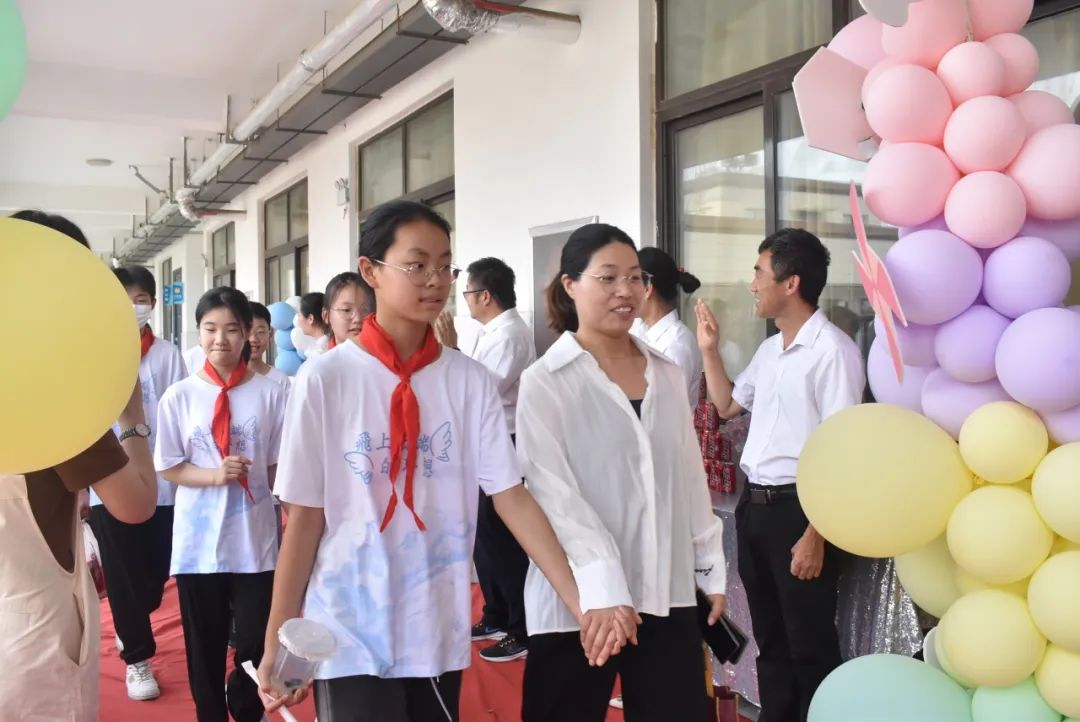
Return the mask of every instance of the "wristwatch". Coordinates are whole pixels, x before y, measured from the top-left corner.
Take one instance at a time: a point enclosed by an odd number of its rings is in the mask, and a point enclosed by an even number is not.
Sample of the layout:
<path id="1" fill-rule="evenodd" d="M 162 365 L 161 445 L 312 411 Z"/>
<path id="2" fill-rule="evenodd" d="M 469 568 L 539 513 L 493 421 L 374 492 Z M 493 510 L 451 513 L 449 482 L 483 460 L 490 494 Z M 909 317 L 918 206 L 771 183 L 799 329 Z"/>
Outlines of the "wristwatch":
<path id="1" fill-rule="evenodd" d="M 134 437 L 147 438 L 151 435 L 151 431 L 150 427 L 144 424 L 136 424 L 135 426 L 122 432 L 119 437 L 119 441 L 121 442 Z"/>

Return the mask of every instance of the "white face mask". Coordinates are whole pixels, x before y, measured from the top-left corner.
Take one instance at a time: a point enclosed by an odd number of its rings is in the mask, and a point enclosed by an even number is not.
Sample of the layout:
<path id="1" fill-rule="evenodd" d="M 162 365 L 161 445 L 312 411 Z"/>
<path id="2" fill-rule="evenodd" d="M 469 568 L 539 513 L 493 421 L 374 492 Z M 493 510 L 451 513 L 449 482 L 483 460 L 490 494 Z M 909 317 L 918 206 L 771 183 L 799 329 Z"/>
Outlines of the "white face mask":
<path id="1" fill-rule="evenodd" d="M 153 309 L 153 305 L 138 304 L 134 304 L 133 307 L 138 324 L 140 328 L 146 325 L 151 320 Z"/>

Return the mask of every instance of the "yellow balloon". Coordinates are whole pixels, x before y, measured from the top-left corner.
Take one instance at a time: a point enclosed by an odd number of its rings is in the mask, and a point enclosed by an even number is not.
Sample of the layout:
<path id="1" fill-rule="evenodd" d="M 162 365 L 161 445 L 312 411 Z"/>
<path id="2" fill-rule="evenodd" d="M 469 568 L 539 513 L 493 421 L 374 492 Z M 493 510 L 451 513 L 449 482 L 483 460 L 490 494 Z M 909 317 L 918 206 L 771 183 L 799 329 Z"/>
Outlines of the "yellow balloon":
<path id="1" fill-rule="evenodd" d="M 810 522 L 831 543 L 854 554 L 869 557 L 898 556 L 926 546 L 943 533 L 951 513 L 961 498 L 971 490 L 974 479 L 962 461 L 956 442 L 946 432 L 924 416 L 898 406 L 883 404 L 864 404 L 846 409 L 830 417 L 814 431 L 800 455 L 797 474 L 799 499 Z"/>
<path id="2" fill-rule="evenodd" d="M 975 490 L 958 504 L 948 523 L 947 539 L 950 552 L 958 565 L 985 582 L 997 586 L 1011 584 L 1030 576 L 1047 557 L 1055 536 L 1041 519 L 1029 494 L 1009 486 L 988 485 Z"/>
<path id="3" fill-rule="evenodd" d="M 931 615 L 940 618 L 961 595 L 956 582 L 957 568 L 949 553 L 944 535 L 927 546 L 895 558 L 895 568 L 899 579 L 904 589 L 916 604 Z"/>
<path id="4" fill-rule="evenodd" d="M 966 464 L 977 476 L 990 483 L 1007 484 L 1018 482 L 1030 476 L 1048 451 L 1049 437 L 1045 425 L 1035 412 L 1015 402 L 1003 401 L 984 405 L 971 414 L 963 424 L 959 437 L 960 450 Z"/>
<path id="5" fill-rule="evenodd" d="M 1028 590 L 1028 603 L 1033 619 L 1040 630 L 1051 642 L 1072 652 L 1080 653 L 1080 612 L 1077 605 L 1080 598 L 1080 551 L 1070 551 L 1050 557 L 1033 575 Z"/>
<path id="6" fill-rule="evenodd" d="M 998 590 L 986 590 L 963 596 L 952 605 L 940 622 L 938 636 L 940 648 L 955 674 L 977 686 L 1005 687 L 1021 682 L 1035 671 L 1045 651 L 1046 639 L 1039 631 L 1031 617 L 1025 601 L 1017 596 Z"/>
<path id="7" fill-rule="evenodd" d="M 934 634 L 933 644 L 934 648 L 934 657 L 937 663 L 933 666 L 937 666 L 962 687 L 973 692 L 978 685 L 960 675 L 949 661 L 941 639 L 941 629 L 940 625 L 931 630 Z M 928 633 L 928 640 L 930 636 Z"/>
<path id="8" fill-rule="evenodd" d="M 1052 644 L 1047 647 L 1044 659 L 1035 674 L 1036 683 L 1040 693 L 1048 704 L 1058 712 L 1069 717 L 1080 717 L 1080 655 Z"/>
<path id="9" fill-rule="evenodd" d="M 1058 534 L 1074 542 L 1080 543 L 1080 442 L 1074 442 L 1060 447 L 1049 453 L 1040 464 L 1033 477 L 1032 492 L 1036 507 L 1047 524 Z"/>
<path id="10" fill-rule="evenodd" d="M 1080 542 L 1074 542 L 1063 537 L 1057 537 L 1051 549 L 1050 555 L 1052 556 L 1058 554 L 1068 551 L 1080 551 Z"/>
<path id="11" fill-rule="evenodd" d="M 4 328 L 6 340 L 0 363 L 0 472 L 21 473 L 43 469 L 74 457 L 99 439 L 116 420 L 133 392 L 139 365 L 139 336 L 131 301 L 110 269 L 89 250 L 59 232 L 27 221 L 0 217 L 0 328 Z"/>
<path id="12" fill-rule="evenodd" d="M 1017 582 L 1005 585 L 993 585 L 982 580 L 957 566 L 956 585 L 961 595 L 966 595 L 978 591 L 993 589 L 1006 592 L 1026 599 L 1028 586 L 1030 578 L 1026 578 Z"/>

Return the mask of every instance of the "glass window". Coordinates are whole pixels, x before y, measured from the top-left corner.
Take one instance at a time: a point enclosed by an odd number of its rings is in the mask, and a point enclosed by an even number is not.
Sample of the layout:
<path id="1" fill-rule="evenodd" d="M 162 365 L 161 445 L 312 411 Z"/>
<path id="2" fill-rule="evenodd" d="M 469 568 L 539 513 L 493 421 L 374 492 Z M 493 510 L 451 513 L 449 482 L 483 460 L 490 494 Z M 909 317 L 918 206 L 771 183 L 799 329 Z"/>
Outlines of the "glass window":
<path id="1" fill-rule="evenodd" d="M 832 35 L 832 0 L 664 0 L 662 9 L 664 28 L 663 48 L 664 96 L 670 98 L 725 79 L 784 58 L 828 41 Z"/>
<path id="2" fill-rule="evenodd" d="M 764 165 L 764 124 L 762 107 L 756 107 L 718 118 L 677 132 L 675 137 L 677 218 L 677 242 L 683 264 L 702 281 L 702 288 L 694 297 L 706 300 L 717 315 L 725 342 L 724 354 L 729 373 L 736 374 L 746 366 L 765 334 L 765 324 L 756 316 L 753 298 L 749 291 L 758 246 L 766 234 L 766 203 Z M 683 308 L 683 319 L 693 327 L 694 316 L 690 308 Z"/>
<path id="3" fill-rule="evenodd" d="M 298 261 L 300 286 L 298 295 L 303 295 L 310 292 L 308 276 L 308 248 L 305 246 L 298 249 L 297 253 Z"/>
<path id="4" fill-rule="evenodd" d="M 228 265 L 228 260 L 227 227 L 214 232 L 212 236 L 213 258 L 213 264 L 215 268 L 219 268 Z"/>
<path id="5" fill-rule="evenodd" d="M 303 182 L 293 187 L 288 193 L 289 223 L 289 230 L 288 237 L 291 242 L 308 236 L 308 190 L 307 183 Z"/>
<path id="6" fill-rule="evenodd" d="M 286 244 L 289 240 L 288 217 L 288 194 L 282 194 L 267 202 L 265 208 L 265 248 L 270 249 Z"/>
<path id="7" fill-rule="evenodd" d="M 452 198 L 438 203 L 433 204 L 432 208 L 439 213 L 450 223 L 451 229 L 450 238 L 452 255 L 456 253 L 455 234 L 456 236 L 456 207 L 455 200 Z M 450 295 L 446 308 L 451 314 L 455 314 L 457 299 L 457 292 L 464 289 L 464 274 L 462 274 L 462 279 Z"/>
<path id="8" fill-rule="evenodd" d="M 361 208 L 366 209 L 400 196 L 404 191 L 404 171 L 402 162 L 404 130 L 399 128 L 361 148 L 360 161 L 361 191 Z"/>
<path id="9" fill-rule="evenodd" d="M 408 122 L 406 126 L 407 138 L 407 149 L 406 192 L 414 191 L 454 175 L 453 142 L 453 105 L 451 100 L 437 105 Z"/>
<path id="10" fill-rule="evenodd" d="M 267 262 L 267 282 L 266 301 L 267 305 L 283 300 L 280 281 L 280 257 L 272 257 Z"/>

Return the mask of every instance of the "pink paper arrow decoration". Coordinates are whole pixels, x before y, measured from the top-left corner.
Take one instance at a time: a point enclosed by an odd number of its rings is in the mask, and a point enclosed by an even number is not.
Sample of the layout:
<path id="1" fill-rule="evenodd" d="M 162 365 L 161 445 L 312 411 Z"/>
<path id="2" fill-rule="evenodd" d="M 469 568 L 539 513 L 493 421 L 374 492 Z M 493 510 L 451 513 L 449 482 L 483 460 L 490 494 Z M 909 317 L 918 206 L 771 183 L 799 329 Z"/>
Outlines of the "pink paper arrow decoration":
<path id="1" fill-rule="evenodd" d="M 808 145 L 860 161 L 868 160 L 871 153 L 861 144 L 874 136 L 862 107 L 861 91 L 866 69 L 824 47 L 817 51 L 795 76 L 793 86 L 801 123 Z"/>
<path id="2" fill-rule="evenodd" d="M 849 197 L 853 222 L 858 248 L 853 254 L 858 272 L 868 299 L 877 317 L 881 318 L 886 332 L 886 338 L 898 379 L 902 384 L 904 376 L 904 365 L 899 341 L 893 319 L 894 315 L 906 327 L 908 323 L 902 309 L 890 276 L 884 263 L 869 244 L 859 206 L 856 184 L 852 182 L 849 189 Z"/>

